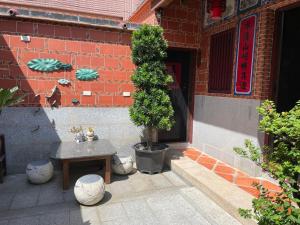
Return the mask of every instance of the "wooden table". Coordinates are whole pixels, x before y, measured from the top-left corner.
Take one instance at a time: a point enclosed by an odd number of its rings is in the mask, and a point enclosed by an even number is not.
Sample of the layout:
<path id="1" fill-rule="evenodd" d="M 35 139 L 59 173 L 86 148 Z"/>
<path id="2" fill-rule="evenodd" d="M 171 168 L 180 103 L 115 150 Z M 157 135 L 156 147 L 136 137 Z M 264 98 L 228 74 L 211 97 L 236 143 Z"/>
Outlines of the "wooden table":
<path id="1" fill-rule="evenodd" d="M 77 162 L 97 160 L 105 160 L 104 169 L 104 179 L 105 183 L 109 184 L 111 180 L 111 159 L 114 154 L 116 154 L 116 150 L 109 141 L 104 139 L 94 141 L 90 142 L 86 142 L 76 143 L 75 141 L 67 142 L 62 142 L 53 144 L 52 149 L 56 149 L 50 157 L 54 159 L 61 160 L 63 165 L 63 189 L 65 190 L 69 188 L 69 178 L 70 168 L 69 170 L 70 163 Z"/>

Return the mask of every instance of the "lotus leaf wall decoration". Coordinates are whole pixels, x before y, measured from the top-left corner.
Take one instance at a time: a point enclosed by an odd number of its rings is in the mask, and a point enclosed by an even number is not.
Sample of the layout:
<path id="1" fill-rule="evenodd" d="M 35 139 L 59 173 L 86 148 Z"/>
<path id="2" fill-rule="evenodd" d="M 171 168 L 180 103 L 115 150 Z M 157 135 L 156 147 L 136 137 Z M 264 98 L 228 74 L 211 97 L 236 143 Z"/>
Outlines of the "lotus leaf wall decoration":
<path id="1" fill-rule="evenodd" d="M 59 84 L 64 85 L 69 85 L 70 83 L 70 81 L 66 79 L 59 79 L 58 82 Z"/>
<path id="2" fill-rule="evenodd" d="M 61 70 L 69 70 L 73 67 L 72 66 L 71 64 L 65 64 L 59 61 L 59 60 L 47 58 L 40 58 L 38 59 L 34 59 L 28 62 L 27 65 L 30 69 L 37 71 L 46 72 L 51 72 Z"/>
<path id="3" fill-rule="evenodd" d="M 77 98 L 73 98 L 72 101 L 73 104 L 79 104 L 79 100 Z"/>
<path id="4" fill-rule="evenodd" d="M 85 81 L 97 79 L 99 76 L 97 71 L 92 69 L 80 69 L 76 71 L 76 77 L 78 80 L 82 80 Z"/>

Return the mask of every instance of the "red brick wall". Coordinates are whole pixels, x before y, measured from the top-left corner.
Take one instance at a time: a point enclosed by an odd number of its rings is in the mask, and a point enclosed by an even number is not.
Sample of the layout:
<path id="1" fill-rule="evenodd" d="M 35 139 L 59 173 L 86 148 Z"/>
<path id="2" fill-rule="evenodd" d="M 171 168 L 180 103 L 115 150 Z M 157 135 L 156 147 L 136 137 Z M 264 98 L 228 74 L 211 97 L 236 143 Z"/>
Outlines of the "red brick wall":
<path id="1" fill-rule="evenodd" d="M 174 0 L 171 4 L 164 9 L 162 18 L 161 25 L 164 29 L 165 36 L 169 43 L 169 46 L 174 47 L 188 48 L 192 48 L 196 49 L 199 48 L 200 38 L 201 18 L 201 0 L 185 0 L 187 1 Z"/>
<path id="2" fill-rule="evenodd" d="M 167 39 L 170 47 L 193 48 L 199 48 L 199 44 L 200 38 L 199 38 L 201 23 L 201 0 L 187 0 L 183 3 L 179 0 L 175 0 L 162 10 L 162 19 L 160 22 L 160 24 L 164 29 L 165 38 Z M 151 8 L 154 4 L 155 1 L 151 0 L 147 0 L 135 13 L 130 19 L 131 22 L 140 23 L 155 24 L 159 24 L 155 15 L 155 11 Z"/>
<path id="3" fill-rule="evenodd" d="M 206 28 L 202 28 L 200 35 L 200 40 L 201 62 L 197 72 L 195 94 L 200 95 L 205 95 L 229 97 L 244 98 L 265 99 L 270 97 L 271 89 L 271 75 L 272 55 L 275 20 L 275 10 L 279 9 L 279 8 L 293 4 L 300 1 L 298 0 L 277 0 L 270 4 L 265 5 L 240 16 L 235 16 L 228 20 L 217 23 L 216 24 Z M 235 27 L 237 30 L 239 19 L 254 13 L 258 13 L 258 17 L 256 41 L 255 63 L 254 66 L 252 86 L 252 92 L 251 96 L 234 96 L 234 76 L 235 72 L 233 67 L 232 89 L 231 94 L 208 93 L 209 60 L 210 39 L 211 35 Z M 234 60 L 236 57 L 236 53 L 235 51 Z"/>
<path id="4" fill-rule="evenodd" d="M 152 19 L 155 18 L 155 14 L 152 10 L 151 12 L 151 0 L 146 0 L 142 5 L 141 4 L 129 19 L 127 19 L 131 22 L 136 23 L 143 23 L 152 24 L 156 24 L 156 21 Z"/>
<path id="5" fill-rule="evenodd" d="M 73 106 L 71 99 L 76 97 L 80 102 L 79 106 L 127 106 L 132 103 L 132 99 L 128 97 L 123 97 L 121 92 L 128 91 L 133 92 L 133 86 L 130 79 L 134 66 L 131 61 L 130 38 L 130 32 L 115 30 L 94 29 L 86 27 L 52 24 L 0 19 L 0 87 L 8 88 L 17 85 L 19 86 L 22 92 L 29 94 L 23 105 L 30 106 L 49 106 L 44 97 L 49 94 L 54 86 L 57 85 L 60 93 L 57 98 L 57 100 L 61 106 Z M 71 63 L 73 67 L 72 71 L 44 73 L 30 70 L 26 65 L 28 61 L 35 58 L 52 58 L 60 60 L 65 63 Z M 85 67 L 94 69 L 98 71 L 100 77 L 94 81 L 77 81 L 75 75 L 76 69 Z M 60 86 L 57 81 L 61 78 L 69 79 L 72 84 L 68 87 Z M 31 36 L 31 42 L 25 43 L 20 40 L 20 36 L 26 34 Z M 84 91 L 92 91 L 92 96 L 83 96 L 81 92 Z M 33 97 L 40 94 L 40 97 Z"/>

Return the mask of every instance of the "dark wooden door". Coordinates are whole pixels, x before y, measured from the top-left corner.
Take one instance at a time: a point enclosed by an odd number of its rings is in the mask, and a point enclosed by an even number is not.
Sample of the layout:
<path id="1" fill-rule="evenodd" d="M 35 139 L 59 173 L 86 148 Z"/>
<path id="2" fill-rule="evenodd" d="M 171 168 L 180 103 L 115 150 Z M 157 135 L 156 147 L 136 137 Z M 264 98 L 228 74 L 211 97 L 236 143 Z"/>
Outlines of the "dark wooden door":
<path id="1" fill-rule="evenodd" d="M 279 32 L 279 47 L 278 51 L 279 59 L 277 81 L 274 85 L 275 93 L 275 99 L 277 106 L 278 112 L 286 111 L 290 110 L 300 98 L 300 71 L 299 67 L 300 63 L 300 22 L 300 7 L 282 12 L 281 17 Z"/>
<path id="2" fill-rule="evenodd" d="M 191 53 L 189 52 L 173 50 L 168 50 L 168 57 L 166 61 L 166 64 L 169 74 L 173 75 L 174 83 L 170 85 L 170 95 L 172 103 L 175 113 L 175 124 L 173 128 L 169 131 L 160 130 L 158 133 L 158 140 L 161 142 L 183 142 L 187 141 L 187 127 L 188 105 L 189 82 L 190 78 L 190 68 L 189 70 Z"/>

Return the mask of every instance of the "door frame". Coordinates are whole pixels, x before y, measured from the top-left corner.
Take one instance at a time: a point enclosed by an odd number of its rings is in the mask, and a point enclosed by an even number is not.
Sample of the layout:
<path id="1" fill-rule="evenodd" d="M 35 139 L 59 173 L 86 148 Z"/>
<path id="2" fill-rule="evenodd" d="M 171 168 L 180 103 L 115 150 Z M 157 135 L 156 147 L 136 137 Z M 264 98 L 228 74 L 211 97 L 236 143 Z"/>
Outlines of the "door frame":
<path id="1" fill-rule="evenodd" d="M 277 103 L 278 84 L 279 80 L 280 71 L 281 51 L 282 32 L 283 20 L 283 14 L 284 12 L 295 8 L 300 7 L 300 2 L 296 2 L 296 3 L 278 8 L 275 12 L 274 32 L 273 33 L 273 41 L 271 65 L 270 82 L 270 88 L 268 98 L 276 103 Z M 272 143 L 272 139 L 271 141 L 270 135 L 265 134 L 264 143 L 266 145 L 271 145 Z"/>
<path id="2" fill-rule="evenodd" d="M 195 88 L 195 80 L 197 68 L 198 54 L 199 50 L 195 48 L 186 48 L 174 47 L 170 46 L 167 50 L 171 50 L 188 53 L 190 54 L 190 60 L 189 64 L 190 71 L 189 69 L 188 96 L 188 104 L 187 108 L 188 112 L 187 111 L 186 132 L 186 142 L 192 143 L 193 133 L 193 128 L 194 108 L 194 102 L 195 94 L 194 96 Z"/>
<path id="3" fill-rule="evenodd" d="M 279 70 L 281 58 L 281 48 L 282 34 L 283 18 L 283 14 L 284 12 L 295 8 L 300 7 L 300 2 L 296 2 L 296 3 L 286 6 L 279 8 L 275 11 L 275 17 L 274 30 L 273 37 L 272 58 L 272 62 L 270 78 L 270 82 L 271 84 L 268 98 L 272 100 L 276 103 L 277 101 L 278 86 L 279 76 L 280 70 Z"/>

